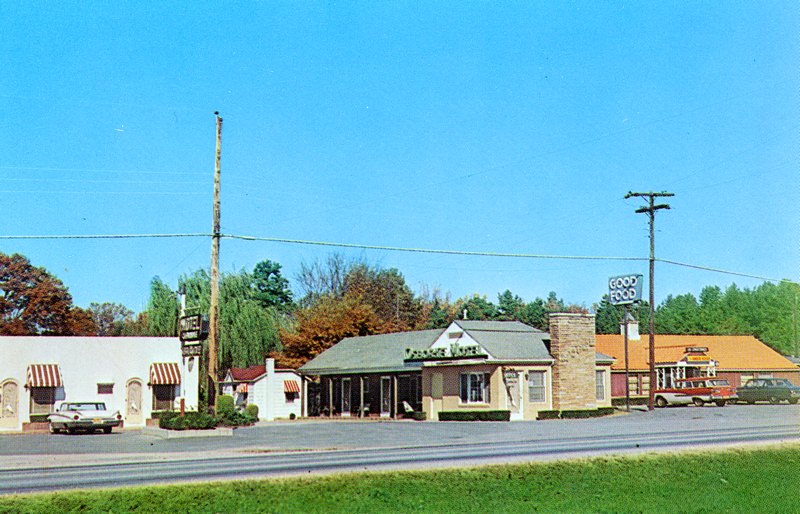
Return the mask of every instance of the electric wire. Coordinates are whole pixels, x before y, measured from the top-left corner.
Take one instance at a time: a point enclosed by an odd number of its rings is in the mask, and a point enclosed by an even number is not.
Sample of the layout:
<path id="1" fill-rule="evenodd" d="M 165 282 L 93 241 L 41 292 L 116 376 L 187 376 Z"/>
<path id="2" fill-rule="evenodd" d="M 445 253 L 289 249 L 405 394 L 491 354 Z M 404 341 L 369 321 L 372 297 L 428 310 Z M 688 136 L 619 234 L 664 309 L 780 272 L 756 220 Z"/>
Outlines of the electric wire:
<path id="1" fill-rule="evenodd" d="M 307 240 L 220 233 L 219 238 L 249 241 L 271 242 L 289 244 L 321 246 L 354 249 L 445 255 L 527 259 L 617 261 L 649 261 L 648 257 L 600 256 L 586 256 L 519 253 L 454 250 L 376 245 Z M 215 235 L 210 233 L 177 233 L 173 234 L 104 234 L 48 235 L 0 235 L 0 240 L 52 240 L 85 239 L 133 239 L 156 238 L 209 238 Z M 711 272 L 772 282 L 787 283 L 800 285 L 800 282 L 732 271 L 717 268 L 686 263 L 656 257 L 654 260 L 666 264 Z"/>

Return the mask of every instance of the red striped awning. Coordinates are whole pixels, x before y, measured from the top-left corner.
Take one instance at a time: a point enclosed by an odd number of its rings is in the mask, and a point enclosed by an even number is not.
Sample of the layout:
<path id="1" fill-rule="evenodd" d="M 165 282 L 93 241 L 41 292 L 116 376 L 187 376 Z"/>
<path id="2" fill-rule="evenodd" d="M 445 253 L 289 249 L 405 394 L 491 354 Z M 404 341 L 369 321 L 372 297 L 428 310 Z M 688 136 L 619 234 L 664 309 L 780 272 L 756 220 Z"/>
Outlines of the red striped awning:
<path id="1" fill-rule="evenodd" d="M 63 382 L 60 370 L 58 364 L 32 364 L 27 367 L 26 387 L 63 387 Z"/>
<path id="2" fill-rule="evenodd" d="M 150 383 L 153 385 L 175 385 L 181 383 L 181 376 L 178 363 L 152 363 L 150 369 Z"/>
<path id="3" fill-rule="evenodd" d="M 244 383 L 242 383 L 238 385 L 236 389 L 236 392 L 241 393 L 248 393 L 248 384 Z"/>
<path id="4" fill-rule="evenodd" d="M 298 383 L 294 380 L 284 380 L 284 389 L 285 393 L 300 393 L 300 388 Z"/>

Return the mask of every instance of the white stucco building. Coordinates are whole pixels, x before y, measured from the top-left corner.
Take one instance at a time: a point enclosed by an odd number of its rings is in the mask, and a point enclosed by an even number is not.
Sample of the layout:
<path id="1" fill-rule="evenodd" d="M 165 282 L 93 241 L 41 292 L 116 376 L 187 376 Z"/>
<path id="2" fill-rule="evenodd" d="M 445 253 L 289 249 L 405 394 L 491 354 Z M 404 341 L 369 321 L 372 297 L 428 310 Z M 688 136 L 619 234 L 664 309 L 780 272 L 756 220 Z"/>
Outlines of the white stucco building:
<path id="1" fill-rule="evenodd" d="M 293 369 L 276 369 L 274 359 L 267 358 L 264 365 L 257 365 L 246 368 L 233 368 L 229 370 L 222 384 L 222 392 L 229 395 L 233 395 L 237 406 L 242 406 L 248 404 L 254 404 L 258 406 L 260 420 L 269 421 L 277 419 L 288 419 L 293 415 L 298 418 L 303 416 L 304 395 L 303 378 Z"/>
<path id="2" fill-rule="evenodd" d="M 24 423 L 43 418 L 62 401 L 104 401 L 108 408 L 121 411 L 126 428 L 143 427 L 154 410 L 176 409 L 183 398 L 187 410 L 196 410 L 198 403 L 198 381 L 199 363 L 196 357 L 182 357 L 180 340 L 175 337 L 66 337 L 0 336 L 0 431 L 22 431 Z"/>

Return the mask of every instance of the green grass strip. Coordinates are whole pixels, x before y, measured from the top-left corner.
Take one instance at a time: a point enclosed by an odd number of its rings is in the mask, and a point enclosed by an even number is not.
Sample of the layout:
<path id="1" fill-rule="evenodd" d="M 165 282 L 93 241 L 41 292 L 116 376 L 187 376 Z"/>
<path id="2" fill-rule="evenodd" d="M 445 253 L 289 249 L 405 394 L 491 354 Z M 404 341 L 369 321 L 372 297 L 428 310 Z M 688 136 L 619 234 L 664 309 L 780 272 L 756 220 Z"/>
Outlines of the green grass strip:
<path id="1" fill-rule="evenodd" d="M 476 512 L 714 512 L 800 512 L 800 445 L 784 445 L 751 449 L 626 457 L 608 457 L 557 462 L 442 470 L 344 474 L 344 475 L 100 490 L 0 497 L 0 513 L 122 513 L 126 512 L 209 513 L 281 513 Z"/>

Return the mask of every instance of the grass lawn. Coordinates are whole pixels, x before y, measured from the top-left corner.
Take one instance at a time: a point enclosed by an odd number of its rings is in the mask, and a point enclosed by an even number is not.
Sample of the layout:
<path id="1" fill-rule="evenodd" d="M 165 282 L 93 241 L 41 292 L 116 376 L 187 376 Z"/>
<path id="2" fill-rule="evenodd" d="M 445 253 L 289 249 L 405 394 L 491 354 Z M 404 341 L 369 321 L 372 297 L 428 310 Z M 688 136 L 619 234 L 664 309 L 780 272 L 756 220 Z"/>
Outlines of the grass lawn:
<path id="1" fill-rule="evenodd" d="M 18 513 L 115 512 L 214 512 L 229 513 L 252 512 L 364 512 L 689 512 L 800 512 L 800 444 L 773 447 L 633 457 L 613 457 L 545 463 L 427 471 L 349 474 L 332 476 L 118 489 L 0 497 L 0 512 Z"/>

